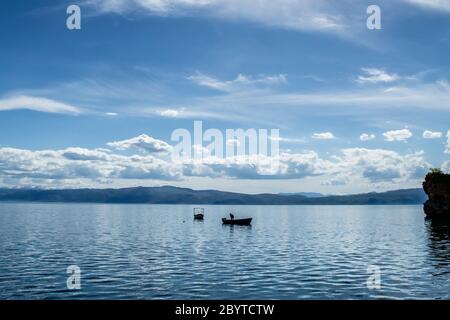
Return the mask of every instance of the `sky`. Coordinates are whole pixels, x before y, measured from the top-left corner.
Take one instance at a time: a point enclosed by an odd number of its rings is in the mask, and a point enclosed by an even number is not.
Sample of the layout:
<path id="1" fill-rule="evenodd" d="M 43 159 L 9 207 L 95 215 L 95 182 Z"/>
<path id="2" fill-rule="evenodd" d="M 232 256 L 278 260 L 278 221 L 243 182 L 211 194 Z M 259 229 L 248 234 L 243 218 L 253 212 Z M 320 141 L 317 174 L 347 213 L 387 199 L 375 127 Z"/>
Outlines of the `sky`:
<path id="1" fill-rule="evenodd" d="M 78 188 L 85 187 L 98 188 L 171 185 L 196 189 L 214 189 L 248 193 L 309 192 L 344 194 L 420 187 L 425 173 L 434 166 L 450 172 L 450 66 L 448 59 L 450 44 L 450 0 L 349 1 L 299 0 L 90 0 L 81 1 L 19 0 L 0 3 L 0 187 Z M 194 121 L 202 121 L 203 129 L 279 129 L 279 155 L 268 155 L 262 163 L 231 157 L 176 162 L 169 156 L 175 145 L 171 134 L 178 129 L 193 131 Z M 66 25 L 68 6 L 74 4 L 81 8 L 81 30 L 69 30 Z M 367 7 L 374 4 L 381 8 L 381 30 L 367 29 Z M 275 161 L 280 164 L 276 173 L 267 174 L 263 165 Z"/>

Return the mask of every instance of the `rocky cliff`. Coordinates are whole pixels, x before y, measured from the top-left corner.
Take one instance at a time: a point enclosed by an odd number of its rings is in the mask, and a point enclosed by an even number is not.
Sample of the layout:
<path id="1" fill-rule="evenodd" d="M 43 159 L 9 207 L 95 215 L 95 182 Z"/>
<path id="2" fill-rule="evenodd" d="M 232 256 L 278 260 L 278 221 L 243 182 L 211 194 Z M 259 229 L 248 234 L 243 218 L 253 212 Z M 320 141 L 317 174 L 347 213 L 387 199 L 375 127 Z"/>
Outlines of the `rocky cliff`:
<path id="1" fill-rule="evenodd" d="M 445 174 L 437 170 L 428 173 L 423 184 L 423 188 L 429 199 L 425 202 L 424 206 L 424 210 L 427 218 L 434 219 L 450 220 L 450 174 Z"/>

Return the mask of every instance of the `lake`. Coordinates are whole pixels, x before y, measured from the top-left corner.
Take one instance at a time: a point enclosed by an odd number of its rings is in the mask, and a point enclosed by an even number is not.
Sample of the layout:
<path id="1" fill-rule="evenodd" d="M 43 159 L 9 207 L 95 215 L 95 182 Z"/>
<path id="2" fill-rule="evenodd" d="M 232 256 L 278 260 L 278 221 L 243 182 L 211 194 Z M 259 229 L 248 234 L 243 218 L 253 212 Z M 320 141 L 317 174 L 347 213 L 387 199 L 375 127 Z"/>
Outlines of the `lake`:
<path id="1" fill-rule="evenodd" d="M 192 215 L 193 206 L 182 205 L 56 204 L 28 203 L 0 203 L 0 299 L 381 299 L 450 299 L 450 235 L 448 226 L 424 221 L 422 206 L 205 206 L 205 221 L 194 221 Z M 223 226 L 220 219 L 232 212 L 238 217 L 253 216 L 252 226 Z M 67 268 L 72 265 L 80 267 L 81 290 L 69 290 L 66 283 L 68 277 Z M 377 266 L 381 289 L 368 288 L 368 266 Z"/>

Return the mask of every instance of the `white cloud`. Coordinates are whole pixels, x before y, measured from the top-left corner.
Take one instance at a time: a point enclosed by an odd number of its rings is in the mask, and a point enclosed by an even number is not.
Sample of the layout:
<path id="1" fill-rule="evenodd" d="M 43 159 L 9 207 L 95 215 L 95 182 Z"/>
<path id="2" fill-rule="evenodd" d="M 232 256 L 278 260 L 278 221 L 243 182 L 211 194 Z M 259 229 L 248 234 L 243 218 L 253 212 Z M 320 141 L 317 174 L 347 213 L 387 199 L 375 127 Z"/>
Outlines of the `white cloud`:
<path id="1" fill-rule="evenodd" d="M 229 139 L 226 141 L 226 145 L 229 146 L 234 146 L 238 147 L 240 146 L 240 142 L 239 139 Z"/>
<path id="2" fill-rule="evenodd" d="M 357 80 L 357 82 L 362 83 L 380 83 L 378 82 L 386 83 L 393 82 L 399 80 L 400 77 L 396 74 L 390 74 L 386 72 L 386 71 L 382 69 L 372 68 L 363 68 L 361 69 L 364 73 L 364 75 L 360 75 Z"/>
<path id="3" fill-rule="evenodd" d="M 283 114 L 283 122 L 296 116 L 301 108 L 308 108 L 309 115 L 320 114 L 336 114 L 336 108 L 340 108 L 339 113 L 352 112 L 349 117 L 353 115 L 377 112 L 382 114 L 408 108 L 405 116 L 412 116 L 427 110 L 436 110 L 442 112 L 450 111 L 450 88 L 447 88 L 436 82 L 430 83 L 412 82 L 409 87 L 392 87 L 388 89 L 375 86 L 364 86 L 351 89 L 327 90 L 312 92 L 278 92 L 270 88 L 249 88 L 212 95 L 195 97 L 185 102 L 189 107 L 183 116 L 192 115 L 200 115 L 206 118 L 213 118 L 247 122 L 252 121 L 267 125 L 277 125 L 275 120 Z M 209 83 L 210 87 L 222 88 L 223 92 L 229 89 L 221 83 Z"/>
<path id="4" fill-rule="evenodd" d="M 356 148 L 344 149 L 338 154 L 324 160 L 316 151 L 306 151 L 299 153 L 283 152 L 277 156 L 238 156 L 222 158 L 207 156 L 200 160 L 192 159 L 174 162 L 149 155 L 120 155 L 104 149 L 89 149 L 74 147 L 61 150 L 39 150 L 35 151 L 11 148 L 0 148 L 0 183 L 17 186 L 35 185 L 44 186 L 55 185 L 60 188 L 70 185 L 86 186 L 106 182 L 113 187 L 120 182 L 134 180 L 186 181 L 192 178 L 212 178 L 262 180 L 284 180 L 310 178 L 319 178 L 323 185 L 341 186 L 354 181 L 366 181 L 367 187 L 371 189 L 378 185 L 386 184 L 392 188 L 393 183 L 401 184 L 407 182 L 421 180 L 430 166 L 423 158 L 423 152 L 404 155 L 388 150 Z M 275 161 L 279 163 L 278 167 L 272 166 Z"/>
<path id="5" fill-rule="evenodd" d="M 142 9 L 152 13 L 160 15 L 181 14 L 185 10 L 205 7 L 209 6 L 215 2 L 215 0 L 87 0 L 86 3 L 94 6 L 102 12 L 108 12 L 123 13 L 131 11 L 135 9 Z"/>
<path id="6" fill-rule="evenodd" d="M 76 147 L 72 147 L 61 151 L 60 155 L 66 159 L 71 160 L 92 160 L 107 161 L 110 159 L 109 150 L 99 149 L 94 149 L 94 150 Z"/>
<path id="7" fill-rule="evenodd" d="M 163 141 L 154 138 L 144 134 L 126 140 L 111 142 L 107 143 L 108 146 L 115 148 L 119 150 L 124 150 L 128 149 L 133 148 L 150 153 L 167 153 L 171 152 L 172 148 L 170 145 Z"/>
<path id="8" fill-rule="evenodd" d="M 419 6 L 424 8 L 441 11 L 450 12 L 450 0 L 403 0 L 411 4 Z"/>
<path id="9" fill-rule="evenodd" d="M 168 180 L 178 180 L 181 176 L 181 169 L 172 166 L 168 163 L 152 156 L 141 156 L 135 155 L 129 156 L 125 156 L 114 154 L 98 149 L 92 150 L 81 148 L 70 148 L 62 150 L 40 150 L 36 151 L 10 148 L 0 148 L 0 177 L 16 180 L 25 179 L 33 179 L 40 182 L 44 186 L 52 180 L 64 181 L 85 179 L 99 181 L 106 179 L 145 179 Z"/>
<path id="10" fill-rule="evenodd" d="M 158 114 L 163 117 L 174 118 L 178 117 L 180 115 L 181 111 L 173 109 L 165 109 L 167 110 L 162 110 L 158 111 Z"/>
<path id="11" fill-rule="evenodd" d="M 408 129 L 403 129 L 401 130 L 396 130 L 390 131 L 383 133 L 383 135 L 386 141 L 392 142 L 393 141 L 405 141 L 409 139 L 413 136 L 412 132 Z"/>
<path id="12" fill-rule="evenodd" d="M 283 74 L 266 76 L 262 75 L 258 77 L 254 78 L 251 76 L 240 74 L 233 80 L 223 81 L 213 77 L 197 72 L 196 74 L 192 75 L 186 78 L 202 86 L 221 91 L 228 92 L 237 91 L 247 87 L 258 85 L 265 85 L 285 83 L 287 82 L 287 76 Z"/>
<path id="13" fill-rule="evenodd" d="M 209 76 L 218 83 L 219 88 L 226 87 L 215 94 L 192 93 L 187 96 L 161 85 L 162 81 L 158 84 L 149 84 L 141 79 L 122 78 L 119 80 L 86 81 L 64 84 L 54 88 L 26 91 L 28 96 L 39 96 L 56 97 L 65 101 L 75 101 L 79 104 L 89 106 L 89 112 L 107 112 L 120 110 L 120 114 L 138 116 L 164 116 L 160 113 L 166 110 L 178 111 L 176 118 L 183 118 L 231 120 L 246 123 L 250 121 L 267 126 L 275 126 L 281 121 L 292 121 L 302 108 L 308 108 L 308 115 L 336 114 L 336 108 L 340 108 L 338 112 L 342 114 L 348 112 L 351 118 L 375 110 L 380 114 L 406 108 L 405 117 L 416 116 L 419 111 L 432 110 L 443 112 L 450 110 L 450 86 L 444 81 L 425 83 L 420 81 L 408 82 L 408 86 L 398 86 L 387 89 L 376 86 L 358 86 L 349 88 L 293 91 L 291 86 L 276 87 L 273 82 L 262 84 L 234 84 L 233 90 L 228 91 L 227 82 L 237 79 L 225 80 Z M 263 80 L 263 76 L 253 76 L 247 78 Z M 177 112 L 164 113 L 166 117 Z M 282 84 L 282 78 L 274 76 Z"/>
<path id="14" fill-rule="evenodd" d="M 446 161 L 442 164 L 441 169 L 444 173 L 446 173 L 450 174 L 450 161 Z"/>
<path id="15" fill-rule="evenodd" d="M 330 140 L 335 138 L 335 136 L 330 132 L 325 132 L 323 133 L 315 133 L 311 136 L 313 139 L 322 140 Z"/>
<path id="16" fill-rule="evenodd" d="M 395 151 L 379 149 L 349 148 L 342 151 L 344 157 L 337 157 L 337 163 L 341 167 L 342 172 L 351 171 L 353 175 L 360 175 L 369 181 L 373 183 L 384 181 L 407 181 L 410 179 L 422 179 L 431 165 L 424 160 L 424 152 L 419 152 L 402 156 Z"/>
<path id="17" fill-rule="evenodd" d="M 338 186 L 342 186 L 347 185 L 350 181 L 349 177 L 345 176 L 337 176 L 339 177 L 334 177 L 328 180 L 322 181 L 321 184 L 323 186 L 331 186 L 335 187 Z"/>
<path id="18" fill-rule="evenodd" d="M 447 133 L 447 143 L 445 151 L 446 154 L 450 154 L 450 129 Z"/>
<path id="19" fill-rule="evenodd" d="M 0 99 L 0 111 L 16 110 L 20 109 L 24 109 L 48 113 L 73 114 L 78 114 L 83 113 L 81 109 L 77 107 L 57 101 L 45 98 L 39 97 L 27 96 L 24 95 L 20 96 L 15 96 L 3 99 Z"/>
<path id="20" fill-rule="evenodd" d="M 377 137 L 373 134 L 370 134 L 364 133 L 360 135 L 360 140 L 363 141 L 369 141 L 374 139 Z"/>
<path id="21" fill-rule="evenodd" d="M 307 139 L 303 138 L 290 138 L 284 137 L 278 136 L 280 137 L 275 137 L 269 136 L 268 138 L 272 141 L 284 142 L 289 143 L 306 143 L 307 141 Z"/>
<path id="22" fill-rule="evenodd" d="M 264 0 L 255 1 L 251 0 L 87 0 L 87 3 L 92 5 L 101 13 L 115 12 L 122 13 L 146 12 L 150 14 L 164 16 L 201 16 L 212 17 L 230 20 L 239 20 L 248 21 L 272 27 L 306 31 L 319 31 L 340 34 L 355 30 L 348 27 L 349 20 L 356 24 L 357 20 L 350 14 L 348 8 L 354 8 L 356 5 L 343 2 L 338 6 L 325 0 L 284 0 L 280 1 Z"/>
<path id="23" fill-rule="evenodd" d="M 442 132 L 433 132 L 431 131 L 427 130 L 423 132 L 423 138 L 426 139 L 438 139 L 442 137 Z"/>

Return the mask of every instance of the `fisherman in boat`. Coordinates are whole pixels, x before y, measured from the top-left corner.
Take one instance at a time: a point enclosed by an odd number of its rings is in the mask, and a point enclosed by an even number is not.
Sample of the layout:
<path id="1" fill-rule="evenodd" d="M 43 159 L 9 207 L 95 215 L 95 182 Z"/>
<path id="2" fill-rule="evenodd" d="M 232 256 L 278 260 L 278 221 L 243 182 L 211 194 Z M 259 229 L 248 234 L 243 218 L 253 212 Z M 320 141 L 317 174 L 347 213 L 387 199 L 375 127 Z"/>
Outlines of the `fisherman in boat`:
<path id="1" fill-rule="evenodd" d="M 231 220 L 234 220 L 234 216 L 231 212 L 229 215 L 230 215 Z"/>

